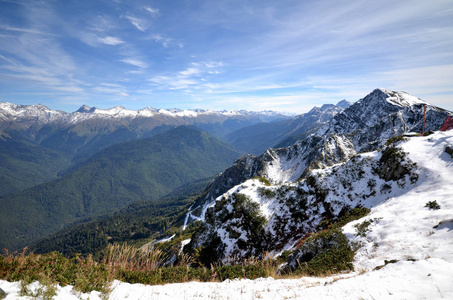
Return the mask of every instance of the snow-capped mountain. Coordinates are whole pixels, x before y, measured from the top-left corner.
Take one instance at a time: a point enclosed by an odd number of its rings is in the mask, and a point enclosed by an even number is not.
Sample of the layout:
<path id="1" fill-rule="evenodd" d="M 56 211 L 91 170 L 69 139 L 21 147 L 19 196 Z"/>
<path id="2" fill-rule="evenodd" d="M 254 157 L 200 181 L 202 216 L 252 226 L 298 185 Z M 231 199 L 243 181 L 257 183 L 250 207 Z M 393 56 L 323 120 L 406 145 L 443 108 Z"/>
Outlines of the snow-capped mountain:
<path id="1" fill-rule="evenodd" d="M 259 256 L 265 251 L 276 254 L 286 250 L 296 250 L 298 244 L 313 233 L 322 228 L 323 221 L 336 219 L 355 208 L 365 207 L 371 209 L 371 214 L 345 227 L 350 239 L 363 247 L 358 251 L 357 266 L 368 271 L 382 264 L 384 259 L 405 260 L 409 258 L 416 260 L 423 259 L 432 255 L 437 243 L 445 242 L 447 230 L 441 231 L 440 227 L 451 228 L 448 212 L 453 208 L 449 193 L 449 187 L 453 185 L 451 165 L 453 161 L 453 131 L 436 133 L 426 137 L 414 136 L 394 139 L 385 146 L 383 150 L 358 154 L 346 161 L 326 168 L 311 171 L 307 178 L 297 182 L 269 185 L 265 180 L 258 178 L 248 180 L 236 186 L 218 198 L 216 202 L 208 208 L 202 228 L 193 237 L 191 246 L 195 248 L 202 246 L 214 248 L 218 259 L 228 262 L 232 258 L 239 260 L 253 256 Z M 407 236 L 392 237 L 390 231 L 403 230 L 405 225 L 426 223 L 426 233 L 415 232 Z M 416 244 L 417 234 L 432 235 L 439 231 L 443 238 L 429 238 L 430 247 Z M 303 248 L 294 252 L 288 263 L 295 269 L 299 260 L 305 254 Z M 444 211 L 437 213 L 430 213 L 428 202 L 436 200 Z M 368 226 L 379 227 L 378 223 L 389 230 L 368 235 Z M 443 259 L 452 259 L 451 255 L 445 252 L 439 252 Z M 366 224 L 364 232 L 360 232 L 358 225 Z M 429 228 L 437 229 L 429 234 Z"/>
<path id="2" fill-rule="evenodd" d="M 121 106 L 117 106 L 107 109 L 99 109 L 95 107 L 90 107 L 86 105 L 81 106 L 78 110 L 72 113 L 52 110 L 40 104 L 36 105 L 18 105 L 6 102 L 0 102 L 0 120 L 4 121 L 30 121 L 50 123 L 56 122 L 60 122 L 68 124 L 75 124 L 89 119 L 102 118 L 128 119 L 169 117 L 176 118 L 202 118 L 207 116 L 220 118 L 220 120 L 233 117 L 256 117 L 263 121 L 271 121 L 291 117 L 293 114 L 270 111 L 262 111 L 258 112 L 241 110 L 227 111 L 220 111 L 197 109 L 192 110 L 170 109 L 158 109 L 149 107 L 137 110 L 130 110 Z"/>
<path id="3" fill-rule="evenodd" d="M 259 156 L 243 156 L 214 180 L 205 197 L 199 200 L 194 207 L 210 205 L 218 196 L 244 181 L 257 176 L 262 176 L 272 183 L 293 182 L 308 175 L 310 170 L 327 167 L 348 159 L 361 152 L 375 150 L 381 147 L 387 139 L 408 132 L 422 132 L 423 126 L 423 113 L 424 105 L 426 110 L 425 131 L 440 129 L 447 116 L 452 116 L 453 113 L 431 105 L 419 99 L 404 92 L 394 92 L 383 89 L 376 89 L 368 95 L 334 116 L 334 117 L 315 133 L 287 147 L 274 149 L 269 149 Z M 190 213 L 193 218 L 201 217 L 206 207 Z"/>
<path id="4" fill-rule="evenodd" d="M 0 138 L 15 140 L 24 140 L 40 146 L 68 154 L 77 161 L 85 159 L 100 150 L 115 143 L 124 142 L 140 138 L 146 138 L 181 125 L 194 125 L 215 136 L 221 138 L 227 134 L 244 127 L 259 123 L 292 118 L 287 114 L 271 111 L 253 112 L 241 110 L 235 111 L 190 110 L 145 108 L 137 110 L 131 110 L 118 106 L 108 109 L 91 108 L 85 105 L 73 113 L 52 110 L 42 105 L 18 105 L 0 102 Z"/>
<path id="5" fill-rule="evenodd" d="M 221 236 L 224 247 L 220 253 L 226 257 L 232 255 L 247 256 L 260 254 L 252 251 L 280 250 L 277 245 L 287 245 L 294 241 L 291 232 L 310 232 L 323 218 L 324 213 L 335 217 L 343 208 L 363 205 L 362 200 L 372 197 L 371 203 L 377 204 L 390 193 L 397 193 L 402 187 L 411 185 L 417 176 L 404 166 L 412 164 L 408 161 L 398 163 L 393 161 L 386 162 L 381 159 L 384 152 L 376 152 L 369 157 L 358 153 L 376 150 L 383 147 L 388 139 L 409 132 L 421 132 L 423 125 L 423 106 L 426 107 L 425 131 L 440 129 L 447 116 L 453 115 L 452 113 L 433 106 L 404 92 L 393 92 L 382 89 L 377 89 L 332 118 L 329 122 L 314 134 L 286 148 L 270 149 L 258 157 L 245 156 L 236 161 L 234 165 L 218 176 L 207 189 L 206 195 L 198 200 L 193 209 L 188 215 L 188 221 L 199 218 L 206 220 L 204 230 L 199 232 L 191 244 L 196 247 L 203 245 L 213 237 Z M 263 236 L 272 236 L 270 245 L 267 241 L 259 240 L 260 246 L 246 250 L 238 248 L 237 239 L 246 237 L 249 229 L 236 230 L 239 224 L 229 222 L 224 217 L 229 216 L 237 206 L 237 193 L 249 195 L 253 199 L 260 199 L 259 207 L 266 220 Z M 271 184 L 272 188 L 266 188 L 260 180 L 245 181 L 258 176 L 262 177 Z M 393 164 L 400 167 L 399 172 L 406 173 L 406 177 L 393 176 Z M 321 171 L 312 171 L 326 168 L 331 170 L 328 176 Z M 364 175 L 374 171 L 373 178 L 369 177 L 366 183 Z M 348 161 L 341 166 L 331 167 L 343 161 Z M 319 180 L 327 176 L 327 181 Z M 236 241 L 228 241 L 232 236 Z M 229 233 L 226 227 L 233 228 Z M 335 199 L 341 199 L 339 205 Z M 243 220 L 236 221 L 244 225 Z M 268 200 L 265 195 L 272 195 Z M 292 212 L 298 212 L 295 216 Z"/>
<path id="6" fill-rule="evenodd" d="M 262 153 L 270 147 L 278 148 L 288 146 L 293 144 L 297 141 L 306 137 L 318 129 L 332 118 L 332 117 L 341 112 L 352 103 L 342 99 L 337 105 L 331 104 L 325 104 L 320 107 L 315 107 L 308 112 L 289 119 L 278 122 L 270 122 L 257 124 L 240 129 L 226 136 L 226 138 L 234 147 L 247 153 L 257 155 Z"/>

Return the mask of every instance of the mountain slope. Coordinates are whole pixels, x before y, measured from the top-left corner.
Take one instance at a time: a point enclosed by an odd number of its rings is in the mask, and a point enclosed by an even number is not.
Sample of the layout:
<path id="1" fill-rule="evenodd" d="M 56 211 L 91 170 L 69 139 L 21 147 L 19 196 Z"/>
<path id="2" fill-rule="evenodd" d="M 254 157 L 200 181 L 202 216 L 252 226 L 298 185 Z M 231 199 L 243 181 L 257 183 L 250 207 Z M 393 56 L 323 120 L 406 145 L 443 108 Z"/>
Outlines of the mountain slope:
<path id="1" fill-rule="evenodd" d="M 310 248 L 300 247 L 309 235 L 323 228 L 354 208 L 365 207 L 371 209 L 371 214 L 345 226 L 346 237 L 361 245 L 355 258 L 355 267 L 369 271 L 384 264 L 384 260 L 422 260 L 433 256 L 453 263 L 451 252 L 446 250 L 453 245 L 451 213 L 453 209 L 450 188 L 453 184 L 453 172 L 451 168 L 453 161 L 453 131 L 436 133 L 430 136 L 394 139 L 382 150 L 360 154 L 346 162 L 322 169 L 311 171 L 306 179 L 293 183 L 269 185 L 258 179 L 251 179 L 235 187 L 219 198 L 207 211 L 204 226 L 193 236 L 191 247 L 208 249 L 213 260 L 220 259 L 226 262 L 233 258 L 237 259 L 259 256 L 266 251 L 277 254 L 285 250 L 294 251 L 287 261 L 293 269 L 310 259 Z"/>
<path id="2" fill-rule="evenodd" d="M 69 157 L 51 149 L 37 145 L 32 144 L 25 141 L 16 140 L 6 137 L 0 138 L 0 196 L 16 192 L 57 178 L 57 175 L 60 170 L 69 166 Z"/>
<path id="3" fill-rule="evenodd" d="M 387 139 L 410 131 L 421 132 L 423 125 L 423 106 L 426 106 L 426 119 L 425 130 L 439 130 L 448 115 L 452 117 L 453 113 L 433 106 L 404 92 L 394 92 L 383 89 L 377 89 L 335 116 L 314 134 L 288 147 L 268 150 L 257 157 L 249 155 L 241 158 L 216 178 L 211 185 L 205 196 L 196 202 L 199 207 L 195 207 L 190 219 L 202 217 L 208 203 L 212 203 L 222 193 L 248 179 L 258 176 L 262 176 L 273 183 L 284 182 L 292 182 L 307 176 L 310 170 L 326 167 L 350 158 L 359 152 L 375 150 L 382 146 Z"/>
<path id="4" fill-rule="evenodd" d="M 236 148 L 250 154 L 256 155 L 261 153 L 271 147 L 275 147 L 276 145 L 280 145 L 280 147 L 292 145 L 297 141 L 309 135 L 313 130 L 317 129 L 331 119 L 333 116 L 342 111 L 351 104 L 344 100 L 335 105 L 327 104 L 320 107 L 315 107 L 307 113 L 288 120 L 284 120 L 279 122 L 261 123 L 240 129 L 226 136 L 227 141 Z"/>
<path id="5" fill-rule="evenodd" d="M 87 217 L 96 216 L 114 211 L 138 200 L 149 201 L 169 193 L 173 189 L 192 181 L 213 176 L 227 166 L 239 156 L 238 152 L 222 142 L 195 128 L 180 127 L 148 139 L 133 141 L 112 146 L 103 150 L 73 172 L 60 179 L 28 189 L 18 193 L 1 197 L 0 202 L 3 208 L 0 213 L 0 248 L 14 249 L 22 246 L 26 243 L 54 232 L 73 222 Z"/>
<path id="6" fill-rule="evenodd" d="M 124 242 L 141 246 L 151 240 L 156 239 L 170 228 L 179 228 L 183 223 L 187 207 L 193 200 L 193 198 L 202 192 L 209 180 L 205 179 L 194 182 L 191 182 L 174 190 L 170 194 L 158 199 L 146 202 L 144 201 L 135 202 L 124 208 L 114 213 L 102 216 L 97 219 L 85 222 L 77 223 L 68 226 L 58 232 L 31 245 L 29 250 L 35 253 L 46 253 L 57 251 L 69 257 L 74 253 L 79 253 L 82 255 L 87 255 L 91 254 L 97 256 L 110 243 L 122 243 Z"/>

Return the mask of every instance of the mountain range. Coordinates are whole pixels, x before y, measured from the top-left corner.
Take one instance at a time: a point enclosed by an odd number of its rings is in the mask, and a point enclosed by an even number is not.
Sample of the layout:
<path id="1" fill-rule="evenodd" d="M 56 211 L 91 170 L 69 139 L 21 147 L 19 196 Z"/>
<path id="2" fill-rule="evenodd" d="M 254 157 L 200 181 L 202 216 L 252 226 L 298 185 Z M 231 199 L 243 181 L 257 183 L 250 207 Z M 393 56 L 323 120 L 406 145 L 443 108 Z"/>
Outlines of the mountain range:
<path id="1" fill-rule="evenodd" d="M 355 206 L 362 205 L 358 199 L 386 190 L 396 191 L 401 186 L 411 186 L 416 177 L 406 160 L 382 160 L 378 153 L 365 164 L 354 165 L 354 159 L 364 152 L 382 150 L 385 155 L 392 156 L 394 147 L 385 146 L 389 139 L 411 132 L 421 132 L 423 127 L 423 110 L 426 110 L 425 131 L 439 130 L 446 118 L 453 113 L 431 105 L 404 92 L 377 89 L 353 104 L 346 101 L 314 108 L 308 113 L 294 117 L 268 112 L 263 113 L 162 110 L 146 109 L 132 112 L 119 106 L 105 111 L 84 106 L 72 114 L 52 111 L 42 106 L 17 106 L 3 103 L 0 108 L 7 108 L 0 114 L 2 155 L 0 166 L 7 170 L 2 177 L 17 180 L 29 169 L 39 175 L 47 171 L 41 182 L 26 180 L 28 187 L 17 185 L 13 194 L 1 196 L 0 201 L 11 213 L 2 215 L 2 245 L 14 249 L 54 233 L 42 248 L 51 251 L 53 244 L 65 245 L 64 236 L 76 236 L 77 232 L 94 233 L 84 223 L 140 202 L 138 210 L 128 210 L 129 218 L 119 214 L 103 219 L 103 233 L 98 236 L 104 243 L 113 238 L 112 226 L 120 220 L 129 233 L 122 233 L 121 241 L 141 237 L 145 241 L 168 230 L 168 226 L 185 228 L 199 219 L 205 222 L 193 237 L 188 249 L 210 249 L 212 256 L 220 259 L 235 255 L 246 257 L 256 255 L 263 250 L 282 250 L 305 234 L 312 232 L 323 220 L 336 218 Z M 315 170 L 326 169 L 346 161 L 345 170 L 338 168 L 336 178 L 348 192 L 343 194 L 351 203 L 334 205 L 326 199 L 337 186 L 327 186 L 317 178 L 334 175 L 314 175 Z M 171 212 L 162 210 L 163 202 L 158 198 L 177 190 L 195 181 L 217 175 L 200 194 L 176 200 Z M 361 174 L 374 169 L 375 190 L 353 192 L 346 181 L 364 180 L 350 177 L 349 172 Z M 239 223 L 248 224 L 245 228 L 227 221 L 233 217 L 239 219 L 246 217 Z M 248 234 L 253 240 L 245 249 L 233 248 L 243 244 Z M 19 166 L 19 176 L 13 176 L 12 162 Z M 166 226 L 144 226 L 156 222 L 164 222 Z M 241 193 L 255 195 L 252 202 Z M 231 207 L 244 207 L 231 215 Z M 21 221 L 27 213 L 37 217 Z M 36 149 L 36 155 L 28 153 L 27 149 Z M 197 127 L 176 127 L 179 125 L 193 125 Z M 257 238 L 264 233 L 265 240 Z"/>
<path id="2" fill-rule="evenodd" d="M 227 134 L 244 127 L 263 122 L 271 122 L 291 118 L 291 115 L 268 111 L 257 112 L 239 111 L 182 110 L 173 109 L 169 110 L 147 108 L 134 111 L 119 106 L 109 109 L 100 109 L 83 106 L 75 112 L 71 113 L 52 110 L 42 105 L 18 105 L 0 102 L 0 172 L 0 195 L 16 192 L 60 177 L 67 169 L 83 162 L 99 151 L 109 146 L 123 142 L 146 138 L 169 130 L 174 127 L 193 125 L 221 139 Z"/>

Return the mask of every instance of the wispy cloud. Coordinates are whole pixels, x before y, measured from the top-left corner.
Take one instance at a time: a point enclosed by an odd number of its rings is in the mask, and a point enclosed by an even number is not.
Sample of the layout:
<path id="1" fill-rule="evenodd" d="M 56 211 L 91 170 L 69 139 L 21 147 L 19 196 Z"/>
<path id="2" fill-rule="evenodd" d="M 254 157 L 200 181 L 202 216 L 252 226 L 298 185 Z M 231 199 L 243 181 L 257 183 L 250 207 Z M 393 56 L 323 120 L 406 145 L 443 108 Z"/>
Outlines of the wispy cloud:
<path id="1" fill-rule="evenodd" d="M 141 68 L 147 68 L 148 66 L 148 64 L 144 61 L 137 58 L 128 58 L 120 60 L 122 62 L 131 65 Z"/>
<path id="2" fill-rule="evenodd" d="M 110 31 L 117 29 L 118 26 L 114 20 L 111 16 L 101 15 L 96 15 L 87 21 L 88 24 L 88 28 L 93 31 L 101 32 L 105 32 Z"/>
<path id="3" fill-rule="evenodd" d="M 155 16 L 159 15 L 159 9 L 148 6 L 146 6 L 142 8 L 151 14 L 151 15 Z"/>
<path id="4" fill-rule="evenodd" d="M 49 35 L 49 33 L 33 29 L 26 28 L 22 28 L 12 27 L 4 25 L 0 25 L 0 30 L 12 31 L 19 32 L 35 34 L 45 35 Z"/>
<path id="5" fill-rule="evenodd" d="M 105 83 L 101 83 L 100 85 L 93 88 L 92 90 L 96 92 L 111 94 L 124 97 L 128 97 L 129 95 L 130 94 L 126 91 L 125 87 L 118 84 Z"/>
<path id="6" fill-rule="evenodd" d="M 183 48 L 183 44 L 174 40 L 174 39 L 167 37 L 165 37 L 160 34 L 154 34 L 144 39 L 150 39 L 156 41 L 156 42 L 161 44 L 164 48 L 167 48 L 171 46 L 175 46 L 181 48 Z"/>
<path id="7" fill-rule="evenodd" d="M 50 89 L 65 92 L 76 93 L 80 93 L 84 91 L 83 81 L 76 79 L 79 70 L 77 64 L 72 56 L 66 50 L 60 41 L 60 33 L 55 31 L 55 24 L 58 24 L 60 20 L 52 6 L 45 2 L 36 2 L 25 5 L 20 4 L 24 10 L 22 15 L 26 20 L 27 27 L 17 26 L 1 26 L 0 30 L 15 32 L 14 37 L 5 38 L 0 45 L 1 58 L 9 63 L 5 65 L 0 65 L 0 76 L 9 81 L 20 82 L 21 85 L 31 84 L 36 86 L 40 86 L 44 89 Z"/>
<path id="8" fill-rule="evenodd" d="M 13 60 L 6 57 L 2 55 L 0 55 L 0 58 L 8 62 L 13 65 L 18 66 L 19 64 Z"/>
<path id="9" fill-rule="evenodd" d="M 124 16 L 134 27 L 140 31 L 145 32 L 148 27 L 148 25 L 146 21 L 142 19 L 129 15 L 125 15 L 127 16 Z"/>
<path id="10" fill-rule="evenodd" d="M 124 40 L 123 42 L 120 38 L 109 36 L 102 38 L 98 38 L 99 42 L 109 45 L 117 45 L 124 44 Z"/>
<path id="11" fill-rule="evenodd" d="M 189 67 L 170 76 L 166 75 L 161 75 L 150 78 L 149 81 L 155 84 L 157 84 L 160 89 L 170 89 L 174 90 L 189 89 L 199 89 L 207 87 L 208 81 L 207 76 L 220 73 L 220 69 L 223 65 L 222 62 L 192 62 Z"/>

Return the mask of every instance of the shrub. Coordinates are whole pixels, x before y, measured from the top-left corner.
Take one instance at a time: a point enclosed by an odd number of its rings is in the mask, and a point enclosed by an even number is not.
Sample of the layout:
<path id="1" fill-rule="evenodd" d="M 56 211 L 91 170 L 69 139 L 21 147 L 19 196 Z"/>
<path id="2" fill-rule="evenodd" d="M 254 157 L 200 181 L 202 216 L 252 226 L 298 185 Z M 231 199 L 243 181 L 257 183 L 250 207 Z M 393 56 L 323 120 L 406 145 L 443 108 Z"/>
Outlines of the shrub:
<path id="1" fill-rule="evenodd" d="M 428 207 L 430 209 L 437 210 L 441 208 L 439 204 L 438 204 L 436 200 L 432 201 L 430 201 L 425 204 L 425 207 Z"/>
<path id="2" fill-rule="evenodd" d="M 347 238 L 341 231 L 341 229 L 329 229 L 317 233 L 310 237 L 305 242 L 294 254 L 290 256 L 289 264 L 295 272 L 296 274 L 315 275 L 313 276 L 325 275 L 345 271 L 354 270 L 352 262 L 355 252 L 350 245 Z"/>
<path id="3" fill-rule="evenodd" d="M 264 178 L 265 177 L 257 176 L 259 177 L 254 177 L 251 179 L 257 179 L 262 183 L 267 186 L 270 186 L 271 185 L 268 179 Z"/>
<path id="4" fill-rule="evenodd" d="M 71 259 L 63 257 L 62 254 L 54 252 L 46 254 L 26 254 L 26 248 L 21 254 L 12 254 L 6 253 L 6 255 L 0 259 L 0 278 L 10 281 L 22 281 L 24 293 L 27 293 L 26 287 L 29 282 L 40 281 L 44 288 L 40 291 L 36 291 L 42 296 L 48 295 L 52 294 L 52 284 L 57 283 L 63 286 L 70 284 L 74 286 L 76 290 L 83 292 L 89 292 L 95 290 L 103 292 L 107 292 L 110 283 L 113 279 L 113 274 L 111 269 L 102 262 L 95 262 L 90 255 L 85 259 L 77 256 Z"/>
<path id="5" fill-rule="evenodd" d="M 377 220 L 378 219 L 370 219 L 362 222 L 363 223 L 355 224 L 354 227 L 356 228 L 357 236 L 366 237 L 366 233 L 370 231 L 370 230 L 369 226 Z"/>
<path id="6" fill-rule="evenodd" d="M 402 135 L 397 136 L 393 137 L 392 137 L 387 140 L 386 142 L 386 146 L 391 146 L 389 145 L 395 144 L 400 141 L 404 141 L 408 140 Z"/>
<path id="7" fill-rule="evenodd" d="M 269 189 L 262 187 L 258 187 L 257 190 L 258 194 L 262 197 L 264 197 L 270 199 L 275 197 L 276 196 L 276 192 L 270 189 Z"/>
<path id="8" fill-rule="evenodd" d="M 381 157 L 379 161 L 379 166 L 376 170 L 380 178 L 389 181 L 391 180 L 396 181 L 405 177 L 405 175 L 410 174 L 411 178 L 411 182 L 414 183 L 417 181 L 418 177 L 413 171 L 417 164 L 405 161 L 406 155 L 401 149 L 391 145 L 384 150 Z"/>

